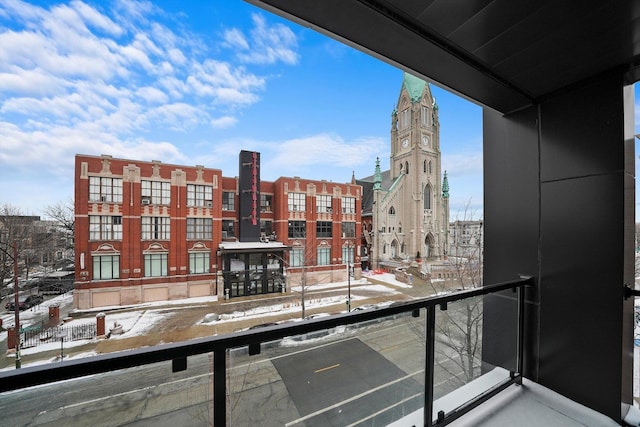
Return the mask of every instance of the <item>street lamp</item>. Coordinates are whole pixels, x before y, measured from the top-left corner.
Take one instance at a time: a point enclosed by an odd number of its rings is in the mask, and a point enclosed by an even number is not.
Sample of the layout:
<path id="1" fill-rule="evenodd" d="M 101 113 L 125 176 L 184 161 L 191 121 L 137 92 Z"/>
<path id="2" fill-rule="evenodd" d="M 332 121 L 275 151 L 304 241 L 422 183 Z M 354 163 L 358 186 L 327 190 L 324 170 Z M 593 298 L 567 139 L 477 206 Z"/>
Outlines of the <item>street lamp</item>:
<path id="1" fill-rule="evenodd" d="M 14 326 L 16 341 L 16 356 L 15 365 L 16 369 L 21 368 L 20 347 L 21 343 L 19 309 L 19 289 L 18 266 L 18 252 L 17 243 L 14 239 L 13 246 L 13 257 L 5 248 L 0 248 L 0 249 L 6 256 L 12 260 L 14 273 L 14 316 L 15 328 Z"/>
<path id="2" fill-rule="evenodd" d="M 347 268 L 348 288 L 348 292 L 347 307 L 349 313 L 351 310 L 351 273 L 353 266 L 351 262 L 354 257 L 352 257 L 352 250 L 354 247 L 352 242 L 348 240 L 347 245 L 348 250 L 347 255 L 347 264 L 346 262 Z"/>

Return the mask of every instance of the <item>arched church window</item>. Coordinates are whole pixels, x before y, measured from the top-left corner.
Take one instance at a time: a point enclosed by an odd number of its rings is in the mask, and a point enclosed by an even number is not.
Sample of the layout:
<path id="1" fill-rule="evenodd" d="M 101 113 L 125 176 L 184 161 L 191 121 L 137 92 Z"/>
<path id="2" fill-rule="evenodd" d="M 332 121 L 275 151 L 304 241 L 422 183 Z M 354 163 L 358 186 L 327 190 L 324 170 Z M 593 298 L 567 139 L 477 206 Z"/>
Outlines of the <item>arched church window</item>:
<path id="1" fill-rule="evenodd" d="M 408 176 L 409 172 L 409 163 L 407 162 L 405 162 L 405 174 L 407 174 Z"/>
<path id="2" fill-rule="evenodd" d="M 427 171 L 427 162 L 425 159 L 423 162 L 423 172 L 426 173 Z"/>
<path id="3" fill-rule="evenodd" d="M 428 174 L 431 174 L 432 172 L 432 163 L 433 162 L 429 161 L 428 166 Z"/>
<path id="4" fill-rule="evenodd" d="M 431 209 L 431 189 L 429 184 L 426 184 L 424 188 L 423 196 L 424 204 L 424 209 L 427 210 Z"/>
<path id="5" fill-rule="evenodd" d="M 422 106 L 422 124 L 427 126 L 430 125 L 431 121 L 431 115 L 428 107 L 426 106 Z"/>
<path id="6" fill-rule="evenodd" d="M 408 107 L 401 112 L 400 117 L 400 129 L 404 129 L 410 126 L 410 111 Z"/>
<path id="7" fill-rule="evenodd" d="M 388 213 L 391 215 L 395 215 L 396 211 L 395 213 L 395 209 L 392 205 L 389 209 Z"/>

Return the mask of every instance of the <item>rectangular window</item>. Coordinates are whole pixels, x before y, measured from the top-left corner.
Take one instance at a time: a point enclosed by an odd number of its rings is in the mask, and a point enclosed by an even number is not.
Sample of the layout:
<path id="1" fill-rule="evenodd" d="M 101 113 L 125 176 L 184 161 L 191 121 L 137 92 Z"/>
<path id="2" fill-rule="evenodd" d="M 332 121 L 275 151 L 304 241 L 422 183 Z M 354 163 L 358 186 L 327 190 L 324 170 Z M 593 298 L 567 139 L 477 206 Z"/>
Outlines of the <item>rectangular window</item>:
<path id="1" fill-rule="evenodd" d="M 187 206 L 208 207 L 212 207 L 212 200 L 213 186 L 188 184 L 187 187 Z"/>
<path id="2" fill-rule="evenodd" d="M 328 221 L 318 221 L 316 224 L 316 237 L 321 238 L 328 238 L 332 237 L 332 222 Z"/>
<path id="3" fill-rule="evenodd" d="M 92 202 L 117 203 L 122 203 L 123 182 L 122 178 L 112 178 L 91 176 L 89 179 L 89 201 Z"/>
<path id="4" fill-rule="evenodd" d="M 119 279 L 119 255 L 101 255 L 99 256 L 93 256 L 93 280 L 100 280 Z"/>
<path id="5" fill-rule="evenodd" d="M 306 203 L 306 193 L 288 193 L 288 211 L 306 211 L 305 201 Z"/>
<path id="6" fill-rule="evenodd" d="M 223 239 L 228 238 L 235 238 L 234 220 L 223 220 L 222 223 L 222 237 Z"/>
<path id="7" fill-rule="evenodd" d="M 272 221 L 264 220 L 260 220 L 260 229 L 261 235 L 263 232 L 266 236 L 270 236 L 273 232 L 273 223 Z"/>
<path id="8" fill-rule="evenodd" d="M 211 218 L 187 218 L 187 239 L 192 240 L 199 239 L 208 240 L 212 240 L 212 222 Z"/>
<path id="9" fill-rule="evenodd" d="M 208 252 L 193 252 L 189 254 L 189 268 L 191 274 L 202 274 L 209 273 L 210 253 Z"/>
<path id="10" fill-rule="evenodd" d="M 141 236 L 142 240 L 170 240 L 170 217 L 149 217 L 145 216 L 141 218 L 142 222 Z"/>
<path id="11" fill-rule="evenodd" d="M 290 252 L 290 266 L 293 267 L 297 267 L 304 266 L 304 249 L 302 248 L 293 248 Z"/>
<path id="12" fill-rule="evenodd" d="M 316 198 L 316 209 L 318 213 L 331 213 L 332 211 L 332 199 L 331 195 L 317 195 Z"/>
<path id="13" fill-rule="evenodd" d="M 306 221 L 289 221 L 288 226 L 288 238 L 306 238 Z"/>
<path id="14" fill-rule="evenodd" d="M 343 263 L 347 263 L 352 264 L 354 261 L 354 247 L 350 246 L 346 246 L 342 248 L 342 257 Z"/>
<path id="15" fill-rule="evenodd" d="M 122 240 L 122 216 L 99 216 L 89 215 L 89 240 Z"/>
<path id="16" fill-rule="evenodd" d="M 171 184 L 168 182 L 141 180 L 141 192 L 142 204 L 170 205 Z"/>
<path id="17" fill-rule="evenodd" d="M 168 254 L 164 253 L 157 253 L 153 254 L 144 254 L 144 277 L 160 277 L 168 275 Z"/>
<path id="18" fill-rule="evenodd" d="M 355 204 L 356 198 L 352 197 L 342 197 L 342 213 L 351 214 L 355 213 Z"/>
<path id="19" fill-rule="evenodd" d="M 233 192 L 223 192 L 222 195 L 222 210 L 229 211 L 234 211 L 235 209 L 235 193 Z"/>
<path id="20" fill-rule="evenodd" d="M 329 247 L 319 247 L 317 251 L 317 265 L 330 265 L 331 262 L 330 249 Z"/>
<path id="21" fill-rule="evenodd" d="M 261 212 L 272 212 L 272 203 L 273 195 L 269 194 L 262 194 L 261 192 L 260 197 L 260 206 Z"/>
<path id="22" fill-rule="evenodd" d="M 345 238 L 354 238 L 355 236 L 355 228 L 356 223 L 354 222 L 343 222 L 342 225 L 342 237 Z"/>

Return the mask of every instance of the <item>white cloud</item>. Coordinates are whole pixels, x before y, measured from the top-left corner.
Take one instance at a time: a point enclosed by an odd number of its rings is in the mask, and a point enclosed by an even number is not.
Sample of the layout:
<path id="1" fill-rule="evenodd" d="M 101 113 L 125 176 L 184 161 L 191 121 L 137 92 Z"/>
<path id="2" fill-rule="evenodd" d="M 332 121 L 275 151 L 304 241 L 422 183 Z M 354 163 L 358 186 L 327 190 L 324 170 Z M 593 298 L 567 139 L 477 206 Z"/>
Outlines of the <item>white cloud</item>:
<path id="1" fill-rule="evenodd" d="M 240 49 L 244 50 L 249 49 L 249 44 L 240 30 L 236 28 L 234 28 L 225 31 L 223 35 L 224 42 L 231 48 Z"/>
<path id="2" fill-rule="evenodd" d="M 141 88 L 136 91 L 136 95 L 140 96 L 142 98 L 146 101 L 150 103 L 154 103 L 155 104 L 168 102 L 168 98 L 167 94 L 160 90 L 154 87 L 147 86 Z"/>
<path id="3" fill-rule="evenodd" d="M 233 29 L 227 30 L 224 34 L 224 44 L 228 47 L 237 50 L 237 56 L 239 60 L 246 63 L 263 64 L 272 64 L 277 62 L 281 62 L 291 65 L 297 64 L 299 56 L 296 50 L 297 46 L 297 38 L 290 28 L 281 24 L 276 24 L 272 26 L 268 26 L 266 20 L 263 15 L 255 14 L 251 16 L 254 26 L 250 32 L 250 41 L 237 29 Z"/>
<path id="4" fill-rule="evenodd" d="M 237 118 L 229 116 L 222 116 L 224 117 L 215 118 L 210 121 L 212 127 L 214 128 L 218 128 L 220 129 L 233 127 L 237 122 Z"/>
<path id="5" fill-rule="evenodd" d="M 7 175 L 18 176 L 29 186 L 29 180 L 52 181 L 51 176 L 66 177 L 69 187 L 73 186 L 73 158 L 76 153 L 103 155 L 137 159 L 161 159 L 167 162 L 193 162 L 191 135 L 203 135 L 238 125 L 239 110 L 259 101 L 267 83 L 266 77 L 242 64 L 229 52 L 211 52 L 210 48 L 220 42 L 189 33 L 175 16 L 164 12 L 151 2 L 120 0 L 113 2 L 91 4 L 74 0 L 40 6 L 17 1 L 0 1 L 0 169 Z M 264 16 L 255 15 L 249 38 L 235 29 L 227 30 L 226 44 L 240 47 L 247 63 L 297 63 L 296 36 L 284 25 L 270 25 Z M 231 150 L 237 156 L 238 145 Z"/>
<path id="6" fill-rule="evenodd" d="M 0 91 L 6 95 L 11 94 L 26 96 L 43 97 L 63 93 L 68 84 L 66 80 L 47 73 L 40 69 L 27 70 L 17 67 L 12 67 L 10 72 L 0 72 Z M 0 108 L 4 109 L 2 105 Z"/>
<path id="7" fill-rule="evenodd" d="M 263 161 L 265 169 L 276 175 L 291 176 L 296 175 L 314 179 L 321 179 L 326 173 L 326 169 L 338 170 L 344 168 L 345 181 L 350 178 L 352 171 L 365 171 L 356 173 L 357 178 L 372 174 L 375 163 L 375 153 L 383 150 L 387 142 L 379 138 L 363 138 L 351 141 L 346 141 L 338 135 L 330 134 L 319 134 L 302 138 L 298 138 L 275 143 L 263 144 L 259 149 L 264 150 L 266 154 Z"/>
<path id="8" fill-rule="evenodd" d="M 83 17 L 85 21 L 96 28 L 117 36 L 122 34 L 123 32 L 122 28 L 115 23 L 109 18 L 100 13 L 93 8 L 82 2 L 78 1 L 73 1 L 71 4 L 76 11 Z"/>
<path id="9" fill-rule="evenodd" d="M 463 152 L 454 154 L 449 154 L 443 153 L 442 158 L 442 169 L 447 172 L 449 176 L 456 175 L 468 175 L 481 176 L 483 172 L 483 161 L 482 152 L 476 151 L 471 151 L 467 152 Z"/>

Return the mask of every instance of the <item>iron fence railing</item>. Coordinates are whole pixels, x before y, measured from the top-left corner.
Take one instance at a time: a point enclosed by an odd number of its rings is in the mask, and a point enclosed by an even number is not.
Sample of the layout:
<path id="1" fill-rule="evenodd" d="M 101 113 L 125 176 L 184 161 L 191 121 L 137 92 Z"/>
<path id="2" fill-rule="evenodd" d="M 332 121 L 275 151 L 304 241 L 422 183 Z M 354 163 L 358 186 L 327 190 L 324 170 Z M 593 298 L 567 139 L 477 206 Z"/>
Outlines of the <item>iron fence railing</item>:
<path id="1" fill-rule="evenodd" d="M 43 344 L 54 342 L 59 342 L 60 340 L 69 341 L 92 339 L 96 337 L 97 327 L 96 323 L 91 323 L 76 325 L 64 325 L 47 328 L 43 328 L 43 323 L 32 325 L 21 330 L 21 348 L 28 348 L 37 346 Z"/>
<path id="2" fill-rule="evenodd" d="M 229 350 L 246 347 L 248 355 L 260 354 L 263 344 L 289 337 L 316 333 L 339 327 L 360 324 L 404 314 L 409 314 L 418 319 L 426 310 L 425 329 L 424 401 L 423 406 L 425 425 L 446 425 L 514 383 L 521 383 L 523 370 L 525 287 L 533 285 L 533 278 L 523 278 L 518 280 L 397 304 L 373 310 L 365 310 L 281 325 L 271 326 L 228 334 L 103 355 L 51 364 L 28 367 L 11 371 L 0 372 L 0 393 L 15 392 L 38 385 L 52 384 L 69 379 L 78 379 L 92 375 L 113 372 L 129 368 L 149 366 L 158 362 L 171 361 L 173 372 L 186 371 L 188 357 L 197 355 L 212 354 L 211 421 L 215 426 L 226 426 L 230 422 L 228 403 Z M 499 293 L 510 291 L 505 295 L 510 295 L 516 306 L 517 324 L 515 328 L 516 342 L 515 369 L 510 369 L 505 381 L 446 413 L 441 412 L 433 419 L 434 395 L 434 355 L 436 343 L 436 311 L 445 310 L 452 303 Z"/>

